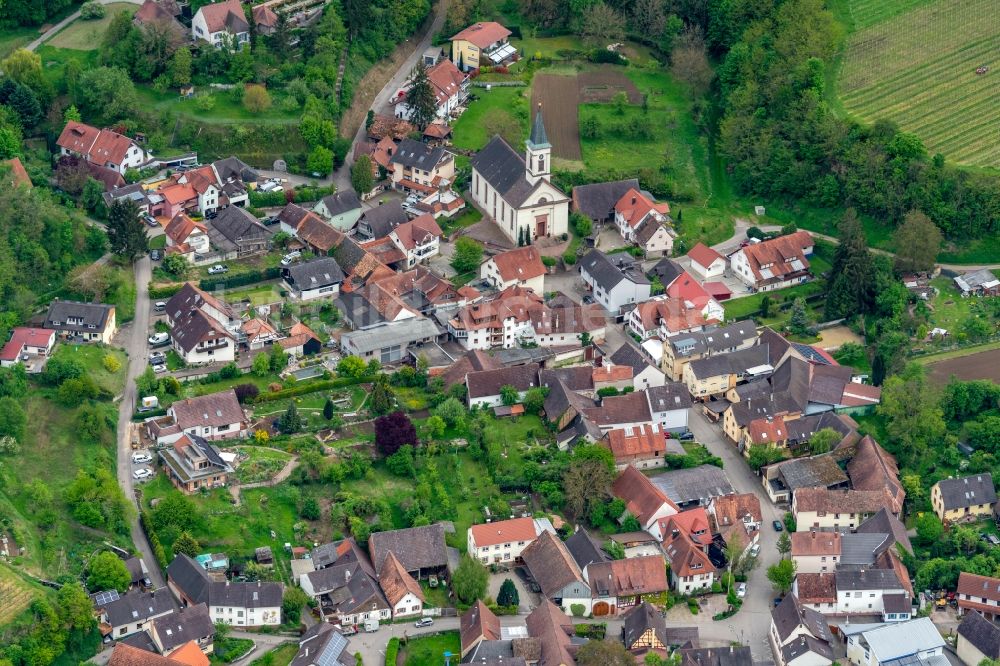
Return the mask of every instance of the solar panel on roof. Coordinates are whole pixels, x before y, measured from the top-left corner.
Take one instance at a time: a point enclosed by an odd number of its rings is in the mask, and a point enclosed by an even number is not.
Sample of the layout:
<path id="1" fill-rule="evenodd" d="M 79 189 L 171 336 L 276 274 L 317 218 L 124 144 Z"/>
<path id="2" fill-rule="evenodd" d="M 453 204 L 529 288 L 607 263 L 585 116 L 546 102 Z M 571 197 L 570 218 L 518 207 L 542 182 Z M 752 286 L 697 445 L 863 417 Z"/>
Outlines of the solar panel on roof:
<path id="1" fill-rule="evenodd" d="M 339 659 L 347 644 L 347 639 L 335 630 L 324 648 L 317 656 L 315 660 L 316 666 L 344 666 Z"/>
<path id="2" fill-rule="evenodd" d="M 95 594 L 94 597 L 96 604 L 101 605 L 113 602 L 119 600 L 120 596 L 117 590 L 107 590 Z"/>

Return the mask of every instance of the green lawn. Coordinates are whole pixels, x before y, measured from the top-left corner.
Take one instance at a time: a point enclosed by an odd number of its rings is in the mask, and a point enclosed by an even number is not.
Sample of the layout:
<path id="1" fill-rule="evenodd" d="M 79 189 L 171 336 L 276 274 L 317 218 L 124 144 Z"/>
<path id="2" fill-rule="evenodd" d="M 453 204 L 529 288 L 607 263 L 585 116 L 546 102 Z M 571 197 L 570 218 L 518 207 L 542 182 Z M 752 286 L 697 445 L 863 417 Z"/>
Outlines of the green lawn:
<path id="1" fill-rule="evenodd" d="M 241 122 L 290 124 L 297 123 L 301 114 L 301 110 L 285 111 L 282 105 L 283 93 L 272 92 L 272 105 L 270 109 L 257 113 L 249 111 L 227 91 L 211 91 L 207 88 L 195 91 L 197 95 L 211 95 L 214 100 L 214 104 L 211 109 L 199 109 L 197 99 L 181 97 L 176 90 L 160 93 L 147 86 L 137 86 L 138 99 L 146 108 L 170 112 L 180 116 L 185 116 L 208 124 Z"/>
<path id="2" fill-rule="evenodd" d="M 268 652 L 251 662 L 250 666 L 288 666 L 297 654 L 299 648 L 297 643 L 289 643 L 283 645 Z"/>
<path id="3" fill-rule="evenodd" d="M 90 344 L 65 344 L 59 343 L 56 348 L 52 358 L 72 359 L 78 362 L 84 367 L 86 374 L 95 380 L 98 385 L 116 395 L 120 393 L 124 387 L 126 356 L 124 352 L 117 348 L 107 347 Z M 104 365 L 104 356 L 111 356 L 119 363 L 119 369 L 114 372 L 108 371 Z"/>
<path id="4" fill-rule="evenodd" d="M 457 661 L 461 648 L 459 634 L 456 630 L 440 634 L 409 639 L 400 653 L 403 657 L 405 666 L 428 666 L 432 664 L 440 664 L 444 662 L 444 653 L 449 651 L 452 655 L 452 660 Z"/>
<path id="5" fill-rule="evenodd" d="M 247 484 L 260 482 L 269 480 L 282 470 L 288 461 L 292 458 L 291 454 L 273 449 L 256 446 L 240 446 L 230 449 L 238 454 L 241 459 L 237 468 L 237 476 L 241 483 Z M 249 457 L 242 459 L 244 455 Z"/>
<path id="6" fill-rule="evenodd" d="M 459 216 L 452 218 L 442 218 L 438 220 L 443 232 L 448 236 L 454 231 L 465 228 L 472 225 L 481 220 L 482 214 L 478 209 L 467 203 L 465 210 Z"/>
<path id="7" fill-rule="evenodd" d="M 467 109 L 453 125 L 453 145 L 459 148 L 478 150 L 485 146 L 490 138 L 483 121 L 493 110 L 511 111 L 519 109 L 523 112 L 524 124 L 526 128 L 527 108 L 530 91 L 525 87 L 493 87 L 489 92 L 484 88 L 473 87 L 470 92 L 478 96 L 478 100 L 470 103 Z"/>
<path id="8" fill-rule="evenodd" d="M 264 284 L 246 287 L 243 287 L 225 291 L 224 296 L 227 303 L 236 303 L 244 301 L 248 301 L 255 307 L 283 302 L 284 299 L 280 295 L 276 284 Z"/>
<path id="9" fill-rule="evenodd" d="M 0 31 L 0 59 L 6 58 L 12 51 L 25 46 L 40 35 L 39 29 L 31 27 L 8 27 Z"/>
<path id="10" fill-rule="evenodd" d="M 778 303 L 791 301 L 799 297 L 806 297 L 823 292 L 824 286 L 822 281 L 815 280 L 807 283 L 771 292 L 762 292 L 748 296 L 725 301 L 723 305 L 727 321 L 737 321 L 754 315 L 760 308 L 760 303 L 765 296 L 769 297 L 772 303 L 772 316 L 766 321 L 775 320 L 782 321 L 787 317 L 787 313 L 778 313 Z"/>
<path id="11" fill-rule="evenodd" d="M 166 238 L 165 234 L 161 234 L 150 239 L 148 244 L 150 249 L 164 249 L 166 246 Z"/>
<path id="12" fill-rule="evenodd" d="M 81 50 L 94 50 L 98 48 L 109 25 L 117 14 L 122 13 L 134 14 L 138 9 L 138 5 L 127 3 L 114 3 L 105 5 L 106 13 L 105 17 L 97 20 L 87 20 L 79 19 L 75 20 L 49 40 L 47 44 L 57 48 L 61 48 Z"/>

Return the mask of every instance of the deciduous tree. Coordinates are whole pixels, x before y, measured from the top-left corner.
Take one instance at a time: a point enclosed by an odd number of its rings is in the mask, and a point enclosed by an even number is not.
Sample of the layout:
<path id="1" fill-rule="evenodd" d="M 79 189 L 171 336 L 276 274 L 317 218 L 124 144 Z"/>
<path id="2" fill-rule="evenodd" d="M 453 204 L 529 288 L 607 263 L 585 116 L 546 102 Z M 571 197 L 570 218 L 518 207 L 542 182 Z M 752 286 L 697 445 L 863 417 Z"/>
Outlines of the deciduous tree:
<path id="1" fill-rule="evenodd" d="M 194 558 L 200 553 L 201 547 L 197 540 L 188 532 L 185 531 L 180 534 L 173 544 L 173 551 L 175 555 L 184 554 Z"/>
<path id="2" fill-rule="evenodd" d="M 465 604 L 472 604 L 477 600 L 485 597 L 487 589 L 488 573 L 485 567 L 472 557 L 468 556 L 462 558 L 452 577 L 452 588 L 459 600 Z"/>
<path id="3" fill-rule="evenodd" d="M 127 591 L 131 582 L 131 575 L 123 561 L 111 551 L 103 551 L 94 556 L 88 564 L 87 586 L 93 592 L 105 590 L 116 590 L 120 592 Z"/>
<path id="4" fill-rule="evenodd" d="M 610 489 L 615 477 L 613 457 L 608 449 L 595 445 L 581 445 L 574 449 L 568 466 L 562 478 L 566 509 L 572 516 L 579 518 L 588 515 L 594 503 L 605 503 L 610 496 Z"/>
<path id="5" fill-rule="evenodd" d="M 402 411 L 397 411 L 375 419 L 375 442 L 377 450 L 384 456 L 391 456 L 403 446 L 409 445 L 416 447 L 418 440 L 416 430 L 409 418 Z"/>
<path id="6" fill-rule="evenodd" d="M 825 306 L 826 317 L 830 320 L 870 312 L 874 304 L 874 290 L 876 283 L 876 271 L 863 229 L 854 209 L 848 208 L 839 226 L 839 243 L 836 248 L 830 273 Z"/>
<path id="7" fill-rule="evenodd" d="M 252 113 L 257 114 L 261 113 L 271 108 L 272 102 L 270 95 L 267 90 L 261 85 L 247 85 L 243 95 L 243 106 Z"/>
<path id="8" fill-rule="evenodd" d="M 619 41 L 624 38 L 625 24 L 623 16 L 617 11 L 603 2 L 599 1 L 588 8 L 581 21 L 580 32 L 582 36 L 602 46 L 612 42 Z"/>
<path id="9" fill-rule="evenodd" d="M 591 639 L 577 651 L 576 660 L 577 666 L 634 666 L 636 662 L 634 656 L 628 651 L 620 640 L 608 638 L 602 640 Z"/>
<path id="10" fill-rule="evenodd" d="M 841 434 L 831 428 L 823 428 L 813 434 L 809 441 L 810 452 L 815 455 L 825 453 L 831 450 L 835 444 L 842 439 Z"/>
<path id="11" fill-rule="evenodd" d="M 783 559 L 767 569 L 767 577 L 777 591 L 783 594 L 791 588 L 795 575 L 795 562 L 790 559 Z"/>
<path id="12" fill-rule="evenodd" d="M 372 191 L 374 185 L 373 164 L 371 158 L 367 155 L 360 155 L 351 167 L 351 183 L 354 190 L 360 195 L 364 195 Z"/>
<path id="13" fill-rule="evenodd" d="M 452 267 L 460 273 L 466 273 L 477 270 L 482 261 L 483 253 L 482 245 L 473 239 L 462 235 L 455 243 L 455 251 L 451 263 Z"/>
<path id="14" fill-rule="evenodd" d="M 903 272 L 931 270 L 933 268 L 937 255 L 941 250 L 942 234 L 938 228 L 927 215 L 920 211 L 915 210 L 908 213 L 893 235 L 894 244 L 896 255 L 896 269 Z"/>

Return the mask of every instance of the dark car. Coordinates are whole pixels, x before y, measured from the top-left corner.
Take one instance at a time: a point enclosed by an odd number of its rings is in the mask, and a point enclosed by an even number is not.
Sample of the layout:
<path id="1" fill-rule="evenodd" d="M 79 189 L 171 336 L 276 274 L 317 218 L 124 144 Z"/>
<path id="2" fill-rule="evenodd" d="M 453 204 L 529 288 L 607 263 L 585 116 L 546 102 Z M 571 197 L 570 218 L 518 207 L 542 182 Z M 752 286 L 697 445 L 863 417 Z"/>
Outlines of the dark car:
<path id="1" fill-rule="evenodd" d="M 772 523 L 773 528 L 776 532 L 780 532 L 784 530 L 783 525 L 781 521 L 779 520 L 774 520 Z"/>
<path id="2" fill-rule="evenodd" d="M 689 441 L 694 439 L 694 434 L 690 430 L 679 433 L 676 438 L 681 441 Z"/>
<path id="3" fill-rule="evenodd" d="M 583 304 L 593 304 L 595 301 L 592 295 L 585 295 L 582 300 Z"/>
<path id="4" fill-rule="evenodd" d="M 152 261 L 158 261 L 162 259 L 162 254 L 161 250 L 157 249 L 151 249 L 150 252 L 150 257 Z"/>
<path id="5" fill-rule="evenodd" d="M 776 607 L 780 605 L 782 601 L 782 598 L 780 597 L 776 597 L 778 598 L 774 598 L 774 606 Z"/>

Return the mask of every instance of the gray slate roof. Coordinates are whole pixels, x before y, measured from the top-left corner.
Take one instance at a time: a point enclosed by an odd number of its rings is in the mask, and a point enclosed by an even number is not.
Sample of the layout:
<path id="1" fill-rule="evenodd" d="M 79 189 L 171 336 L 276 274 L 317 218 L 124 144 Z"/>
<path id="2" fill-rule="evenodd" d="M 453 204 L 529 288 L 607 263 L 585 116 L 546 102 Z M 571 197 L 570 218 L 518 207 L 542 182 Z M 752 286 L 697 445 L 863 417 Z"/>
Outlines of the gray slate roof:
<path id="1" fill-rule="evenodd" d="M 44 327 L 49 329 L 92 333 L 104 329 L 113 306 L 105 304 L 87 303 L 68 301 L 52 301 L 45 319 Z M 80 318 L 83 322 L 75 324 L 68 323 L 69 318 Z"/>
<path id="2" fill-rule="evenodd" d="M 632 367 L 634 371 L 634 375 L 641 372 L 651 365 L 647 359 L 635 345 L 626 342 L 610 356 L 611 362 L 615 365 L 619 365 Z"/>
<path id="3" fill-rule="evenodd" d="M 434 168 L 442 159 L 447 152 L 441 147 L 432 147 L 422 142 L 411 139 L 404 139 L 399 145 L 397 150 L 390 159 L 393 164 L 400 164 L 408 168 L 417 168 L 428 171 Z"/>
<path id="4" fill-rule="evenodd" d="M 682 657 L 681 666 L 752 666 L 753 661 L 750 646 L 737 646 L 739 647 L 718 648 L 683 649 L 679 651 Z"/>
<path id="5" fill-rule="evenodd" d="M 528 143 L 535 148 L 552 148 L 548 140 L 543 121 L 541 105 L 539 104 L 528 140 Z"/>
<path id="6" fill-rule="evenodd" d="M 358 229 L 359 236 L 373 239 L 388 236 L 391 231 L 401 224 L 406 223 L 409 219 L 399 200 L 393 200 L 364 212 L 359 220 Z M 364 226 L 370 227 L 371 233 Z"/>
<path id="7" fill-rule="evenodd" d="M 225 182 L 231 179 L 238 179 L 244 182 L 255 182 L 258 178 L 258 172 L 253 168 L 235 156 L 217 160 L 213 165 L 220 179 Z"/>
<path id="8" fill-rule="evenodd" d="M 376 571 L 380 571 L 384 560 L 389 552 L 393 552 L 407 572 L 447 566 L 448 561 L 444 533 L 444 527 L 440 522 L 432 525 L 372 533 L 369 539 L 369 547 L 372 557 L 372 562 Z"/>
<path id="9" fill-rule="evenodd" d="M 120 596 L 117 600 L 106 603 L 100 606 L 108 616 L 109 624 L 115 627 L 144 622 L 159 615 L 173 612 L 176 608 L 173 597 L 168 589 L 163 588 L 149 592 L 132 591 Z"/>
<path id="10" fill-rule="evenodd" d="M 805 654 L 811 652 L 831 661 L 834 659 L 834 654 L 832 649 L 828 643 L 808 636 L 799 636 L 797 639 L 786 645 L 781 648 L 783 662 L 787 664 Z"/>
<path id="11" fill-rule="evenodd" d="M 468 373 L 466 379 L 469 398 L 479 398 L 499 395 L 502 387 L 506 385 L 511 385 L 519 391 L 526 391 L 539 385 L 538 378 L 539 365 L 535 362 L 524 365 L 507 367 L 495 370 L 486 370 Z"/>
<path id="12" fill-rule="evenodd" d="M 330 624 L 324 622 L 315 624 L 300 637 L 298 642 L 299 650 L 289 666 L 346 666 L 355 662 L 349 648 L 350 642 Z"/>
<path id="13" fill-rule="evenodd" d="M 957 629 L 958 635 L 963 639 L 969 642 L 987 658 L 994 659 L 1000 658 L 1000 627 L 986 619 L 980 612 L 972 610 L 966 613 L 965 617 Z"/>
<path id="14" fill-rule="evenodd" d="M 943 479 L 938 483 L 942 500 L 945 510 L 950 510 L 983 504 L 992 504 L 998 501 L 991 473 L 983 473 L 955 479 Z"/>
<path id="15" fill-rule="evenodd" d="M 361 202 L 356 192 L 351 189 L 346 189 L 323 197 L 322 201 L 331 217 L 353 210 L 361 208 Z"/>
<path id="16" fill-rule="evenodd" d="M 345 339 L 350 341 L 351 348 L 361 353 L 374 352 L 390 346 L 399 345 L 404 346 L 421 340 L 436 338 L 440 333 L 440 329 L 432 320 L 424 318 L 412 318 L 362 331 L 357 330 L 344 334 L 341 339 L 343 344 Z"/>
<path id="17" fill-rule="evenodd" d="M 583 259 L 579 265 L 591 276 L 595 283 L 606 291 L 609 291 L 624 280 L 629 280 L 635 284 L 651 284 L 642 272 L 641 265 L 628 253 L 623 252 L 607 255 L 596 249 L 592 249 Z"/>
<path id="18" fill-rule="evenodd" d="M 905 525 L 900 521 L 885 508 L 881 508 L 879 512 L 873 515 L 858 526 L 857 533 L 882 533 L 891 535 L 895 543 L 900 545 L 903 549 L 912 554 L 913 548 L 908 536 Z"/>
<path id="19" fill-rule="evenodd" d="M 632 188 L 638 190 L 640 186 L 638 180 L 634 179 L 589 184 L 574 187 L 572 192 L 574 201 L 579 212 L 593 220 L 601 221 L 609 218 L 618 200 Z"/>
<path id="20" fill-rule="evenodd" d="M 178 554 L 168 567 L 167 571 L 168 577 L 188 597 L 196 603 L 206 603 L 211 606 L 227 606 L 246 608 L 281 607 L 283 592 L 283 584 L 268 582 L 249 582 L 239 583 L 211 581 L 203 568 L 186 554 Z"/>
<path id="21" fill-rule="evenodd" d="M 811 609 L 800 603 L 794 595 L 789 594 L 782 601 L 771 613 L 772 620 L 776 628 L 781 641 L 785 641 L 799 625 L 804 626 L 814 637 L 824 641 L 830 641 L 832 636 L 829 626 L 824 616 L 816 610 Z"/>
<path id="22" fill-rule="evenodd" d="M 582 570 L 589 564 L 596 562 L 605 562 L 610 559 L 601 548 L 600 543 L 593 539 L 585 529 L 579 529 L 564 542 L 571 555 L 581 569 Z"/>
<path id="23" fill-rule="evenodd" d="M 268 240 L 272 234 L 270 230 L 259 222 L 255 217 L 244 209 L 237 206 L 230 206 L 220 211 L 215 219 L 209 220 L 208 232 L 211 243 L 223 251 L 231 251 L 238 248 L 240 244 L 259 242 Z"/>
<path id="24" fill-rule="evenodd" d="M 660 489 L 676 504 L 689 504 L 696 501 L 706 505 L 709 498 L 736 493 L 724 470 L 711 465 L 701 465 L 696 468 L 673 470 L 651 477 L 651 481 Z"/>
<path id="25" fill-rule="evenodd" d="M 663 412 L 690 408 L 693 404 L 690 394 L 685 385 L 677 382 L 667 382 L 663 386 L 647 388 L 646 393 L 650 406 L 651 412 Z"/>
<path id="26" fill-rule="evenodd" d="M 492 140 L 472 158 L 471 165 L 500 195 L 507 203 L 516 208 L 522 204 L 536 187 L 526 179 L 524 158 L 499 136 L 494 136 Z"/>
<path id="27" fill-rule="evenodd" d="M 905 590 L 893 569 L 867 569 L 865 570 L 839 570 L 835 573 L 836 581 L 836 587 L 837 591 L 894 590 Z"/>
<path id="28" fill-rule="evenodd" d="M 693 355 L 715 354 L 734 347 L 756 336 L 756 328 L 754 322 L 750 320 L 745 320 L 717 328 L 704 331 L 679 335 L 669 339 L 668 343 L 675 349 L 675 355 L 681 357 Z"/>
<path id="29" fill-rule="evenodd" d="M 668 645 L 668 640 L 666 634 L 665 620 L 659 611 L 648 602 L 643 602 L 627 612 L 623 619 L 623 634 L 624 644 L 627 649 L 631 648 L 647 629 L 652 629 L 655 634 L 664 645 Z"/>
<path id="30" fill-rule="evenodd" d="M 345 275 L 333 257 L 323 257 L 294 265 L 284 269 L 286 276 L 294 286 L 301 290 L 308 290 L 342 283 Z"/>
<path id="31" fill-rule="evenodd" d="M 841 550 L 840 566 L 860 565 L 867 566 L 874 563 L 876 555 L 884 551 L 891 542 L 889 534 L 869 533 L 844 533 L 841 538 Z"/>
<path id="32" fill-rule="evenodd" d="M 169 615 L 154 619 L 153 624 L 164 652 L 168 652 L 192 640 L 198 641 L 213 636 L 215 632 L 215 628 L 206 604 L 202 603 L 180 609 Z"/>
<path id="33" fill-rule="evenodd" d="M 665 288 L 669 286 L 679 275 L 685 272 L 683 267 L 679 263 L 672 259 L 664 257 L 650 270 L 650 274 L 657 277 Z"/>

